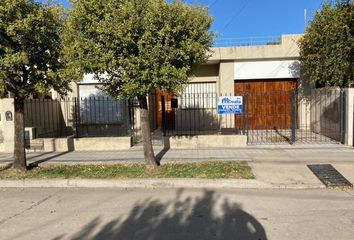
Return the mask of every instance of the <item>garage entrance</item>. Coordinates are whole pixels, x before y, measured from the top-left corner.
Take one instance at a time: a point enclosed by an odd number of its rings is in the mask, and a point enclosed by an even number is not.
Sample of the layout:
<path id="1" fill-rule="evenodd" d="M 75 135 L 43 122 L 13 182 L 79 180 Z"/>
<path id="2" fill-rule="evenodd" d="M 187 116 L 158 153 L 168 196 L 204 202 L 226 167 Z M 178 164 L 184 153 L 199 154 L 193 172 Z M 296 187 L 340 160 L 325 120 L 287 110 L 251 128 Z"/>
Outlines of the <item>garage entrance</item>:
<path id="1" fill-rule="evenodd" d="M 234 86 L 235 95 L 244 95 L 244 111 L 246 116 L 235 115 L 235 127 L 240 129 L 243 125 L 247 125 L 248 137 L 248 143 L 253 144 L 305 143 L 335 143 L 342 142 L 344 127 L 343 119 L 345 106 L 343 91 L 340 89 L 313 89 L 306 96 L 298 95 L 297 88 L 297 79 L 269 79 L 264 80 L 239 80 L 235 81 Z"/>
<path id="2" fill-rule="evenodd" d="M 247 106 L 248 128 L 253 130 L 268 129 L 283 129 L 287 128 L 290 129 L 291 125 L 291 95 L 292 91 L 296 90 L 297 84 L 297 79 L 284 79 L 270 80 L 253 80 L 235 81 L 234 86 L 234 91 L 235 95 L 242 95 L 247 96 Z M 236 116 L 236 126 L 242 126 L 243 116 Z"/>

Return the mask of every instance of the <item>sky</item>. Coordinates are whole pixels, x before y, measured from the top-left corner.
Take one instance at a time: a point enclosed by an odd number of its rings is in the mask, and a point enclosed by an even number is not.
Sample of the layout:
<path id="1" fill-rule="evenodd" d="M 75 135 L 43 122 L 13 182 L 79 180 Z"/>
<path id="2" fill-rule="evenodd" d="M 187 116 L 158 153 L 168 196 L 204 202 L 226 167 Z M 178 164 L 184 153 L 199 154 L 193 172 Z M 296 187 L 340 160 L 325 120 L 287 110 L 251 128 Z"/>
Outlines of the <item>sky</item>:
<path id="1" fill-rule="evenodd" d="M 209 6 L 210 15 L 214 16 L 214 21 L 211 30 L 218 35 L 220 39 L 229 38 L 234 39 L 242 38 L 278 36 L 282 34 L 295 34 L 304 32 L 304 10 L 306 7 L 307 13 L 307 20 L 309 21 L 313 18 L 315 11 L 321 9 L 323 0 L 197 0 L 185 0 L 187 4 L 198 3 L 205 6 Z M 67 0 L 56 0 L 56 2 L 64 4 L 66 7 L 70 7 Z"/>

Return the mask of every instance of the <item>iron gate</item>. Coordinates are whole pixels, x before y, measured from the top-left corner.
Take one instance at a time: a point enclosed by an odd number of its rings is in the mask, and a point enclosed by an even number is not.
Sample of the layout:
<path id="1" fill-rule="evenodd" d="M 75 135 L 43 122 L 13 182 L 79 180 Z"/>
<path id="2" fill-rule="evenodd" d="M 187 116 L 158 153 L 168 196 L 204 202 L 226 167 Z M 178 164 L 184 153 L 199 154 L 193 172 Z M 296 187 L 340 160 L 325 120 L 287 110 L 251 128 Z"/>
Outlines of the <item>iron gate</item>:
<path id="1" fill-rule="evenodd" d="M 344 131 L 345 101 L 345 93 L 342 89 L 333 88 L 331 89 L 315 89 L 306 95 L 301 92 L 293 91 L 284 91 L 266 92 L 247 94 L 243 96 L 244 102 L 244 110 L 243 114 L 237 115 L 221 115 L 217 114 L 217 94 L 186 94 L 176 97 L 177 105 L 174 110 L 171 98 L 167 101 L 163 96 L 161 97 L 162 107 L 162 124 L 161 129 L 165 135 L 188 135 L 215 134 L 241 134 L 248 135 L 248 144 L 278 144 L 311 143 L 334 143 L 343 142 Z M 174 113 L 172 118 L 170 112 L 167 117 L 167 110 Z"/>
<path id="2" fill-rule="evenodd" d="M 340 89 L 313 89 L 310 93 L 305 95 L 296 91 L 280 92 L 271 92 L 259 94 L 249 95 L 247 104 L 248 134 L 248 142 L 251 144 L 311 143 L 334 143 L 343 142 L 344 133 L 345 99 L 345 92 Z"/>

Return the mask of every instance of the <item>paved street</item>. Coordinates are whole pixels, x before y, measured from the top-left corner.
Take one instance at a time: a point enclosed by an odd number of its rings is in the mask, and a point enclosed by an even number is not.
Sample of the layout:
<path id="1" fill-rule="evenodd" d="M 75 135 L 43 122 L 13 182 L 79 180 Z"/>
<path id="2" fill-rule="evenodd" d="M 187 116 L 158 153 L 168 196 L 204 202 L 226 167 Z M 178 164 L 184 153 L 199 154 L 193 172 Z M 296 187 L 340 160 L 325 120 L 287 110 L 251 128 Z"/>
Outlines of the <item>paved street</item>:
<path id="1" fill-rule="evenodd" d="M 92 239 L 99 240 L 122 239 L 127 240 L 134 239 L 151 240 L 164 239 L 203 240 L 214 239 L 225 240 L 229 239 L 258 240 L 270 239 L 274 240 L 295 239 L 323 240 L 330 239 L 342 240 L 354 239 L 354 191 L 330 190 L 236 190 L 221 189 L 217 190 L 142 189 L 84 189 L 29 188 L 25 189 L 0 189 L 0 235 L 2 240 L 31 239 L 50 239 L 54 240 L 75 239 Z"/>

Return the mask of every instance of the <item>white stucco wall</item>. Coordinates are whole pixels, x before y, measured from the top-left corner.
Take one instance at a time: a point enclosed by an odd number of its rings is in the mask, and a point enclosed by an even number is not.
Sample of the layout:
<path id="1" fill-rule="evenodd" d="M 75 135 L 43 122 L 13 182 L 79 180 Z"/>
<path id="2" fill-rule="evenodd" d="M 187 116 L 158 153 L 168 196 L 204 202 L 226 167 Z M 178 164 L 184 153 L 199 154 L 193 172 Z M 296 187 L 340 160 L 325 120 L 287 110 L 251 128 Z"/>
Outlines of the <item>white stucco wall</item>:
<path id="1" fill-rule="evenodd" d="M 299 61 L 293 60 L 271 60 L 267 61 L 250 61 L 234 62 L 234 80 L 261 79 L 270 79 L 293 78 L 300 78 L 300 68 Z"/>
<path id="2" fill-rule="evenodd" d="M 98 83 L 98 80 L 96 79 L 94 79 L 94 74 L 85 74 L 83 79 L 81 83 L 85 83 L 89 84 L 92 83 L 90 84 L 94 83 Z"/>

